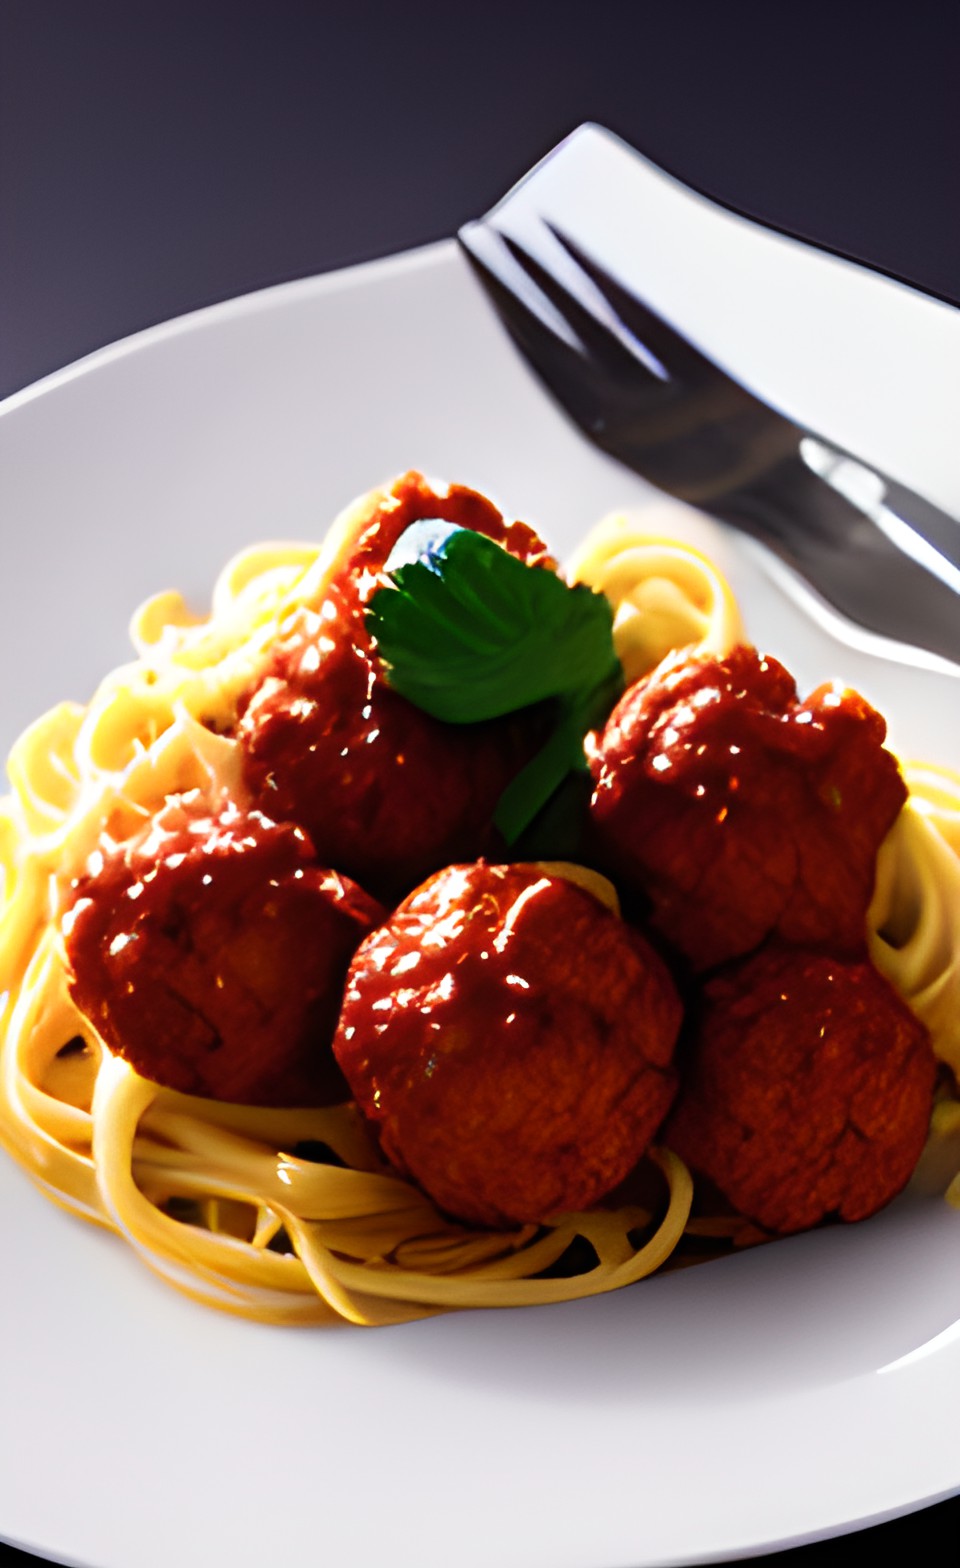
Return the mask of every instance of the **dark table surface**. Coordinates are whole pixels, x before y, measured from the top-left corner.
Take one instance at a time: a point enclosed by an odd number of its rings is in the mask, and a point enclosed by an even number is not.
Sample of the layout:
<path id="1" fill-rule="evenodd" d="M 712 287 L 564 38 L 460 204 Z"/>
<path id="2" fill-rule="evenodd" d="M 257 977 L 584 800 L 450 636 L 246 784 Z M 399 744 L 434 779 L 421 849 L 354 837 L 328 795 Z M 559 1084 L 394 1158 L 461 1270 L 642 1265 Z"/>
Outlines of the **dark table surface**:
<path id="1" fill-rule="evenodd" d="M 215 300 L 442 238 L 484 210 L 565 133 L 586 119 L 605 124 L 682 180 L 740 212 L 894 275 L 960 306 L 960 125 L 956 81 L 960 12 L 938 0 L 888 5 L 695 0 L 509 4 L 492 0 L 474 9 L 449 4 L 225 0 L 86 0 L 0 0 L 0 398 L 111 340 Z M 794 1568 L 825 1568 L 891 1549 L 895 1557 L 919 1558 L 960 1527 L 960 1498 L 877 1527 L 770 1557 Z M 38 1561 L 10 1550 L 10 1562 Z"/>

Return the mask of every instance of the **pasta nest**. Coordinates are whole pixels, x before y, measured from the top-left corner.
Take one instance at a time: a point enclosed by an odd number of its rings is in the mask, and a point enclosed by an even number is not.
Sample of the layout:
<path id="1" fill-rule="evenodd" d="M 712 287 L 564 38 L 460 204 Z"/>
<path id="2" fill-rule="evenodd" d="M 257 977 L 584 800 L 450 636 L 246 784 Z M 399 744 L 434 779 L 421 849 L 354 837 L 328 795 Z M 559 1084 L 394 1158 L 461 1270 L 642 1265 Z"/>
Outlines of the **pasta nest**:
<path id="1" fill-rule="evenodd" d="M 107 676 L 87 707 L 62 703 L 28 729 L 10 755 L 11 794 L 0 803 L 0 1141 L 47 1196 L 86 1219 L 119 1232 L 157 1274 L 192 1297 L 235 1313 L 281 1323 L 394 1323 L 453 1308 L 532 1305 L 612 1291 L 660 1268 L 759 1239 L 736 1215 L 695 1213 L 690 1173 L 668 1148 L 651 1149 L 638 1196 L 508 1232 L 482 1232 L 450 1221 L 419 1190 L 384 1163 L 352 1103 L 325 1110 L 279 1110 L 236 1106 L 179 1095 L 142 1078 L 109 1051 L 69 997 L 59 925 L 63 889 L 101 842 L 134 834 L 171 794 L 196 789 L 242 799 L 238 748 L 230 733 L 239 697 L 297 611 L 317 604 L 370 500 L 363 498 L 339 517 L 322 545 L 267 544 L 237 555 L 216 581 L 210 616 L 195 617 L 176 593 L 150 599 L 132 621 L 136 660 Z M 905 770 L 912 797 L 881 850 L 869 926 L 873 960 L 930 1029 L 938 1056 L 960 1072 L 960 779 L 945 770 L 909 765 Z M 719 571 L 695 549 L 643 531 L 643 521 L 615 518 L 598 525 L 572 562 L 570 576 L 607 594 L 613 606 L 615 643 L 630 680 L 645 672 L 676 646 L 690 646 L 722 655 L 745 636 L 734 596 Z M 946 1097 L 935 1107 L 930 1149 L 919 1174 L 943 1186 L 960 1164 L 960 1105 Z M 960 1177 L 947 1193 L 960 1207 Z"/>

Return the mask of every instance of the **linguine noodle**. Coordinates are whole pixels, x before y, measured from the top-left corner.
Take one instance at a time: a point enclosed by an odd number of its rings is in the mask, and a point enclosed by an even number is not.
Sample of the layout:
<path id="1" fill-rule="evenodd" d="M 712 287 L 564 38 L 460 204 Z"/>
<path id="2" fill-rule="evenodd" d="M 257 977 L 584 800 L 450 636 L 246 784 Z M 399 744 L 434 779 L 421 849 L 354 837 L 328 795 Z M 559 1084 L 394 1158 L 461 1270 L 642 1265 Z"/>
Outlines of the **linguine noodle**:
<path id="1" fill-rule="evenodd" d="M 339 518 L 322 546 L 265 545 L 236 556 L 217 581 L 209 618 L 194 617 L 175 593 L 159 595 L 137 612 L 132 630 L 137 659 L 106 677 L 87 708 L 65 702 L 37 721 L 15 745 L 9 764 L 11 794 L 0 803 L 0 1142 L 50 1198 L 82 1217 L 117 1231 L 164 1280 L 204 1303 L 276 1323 L 395 1323 L 453 1308 L 532 1305 L 610 1291 L 654 1272 L 692 1238 L 721 1245 L 752 1239 L 749 1226 L 731 1216 L 692 1216 L 693 1186 L 684 1164 L 667 1149 L 651 1149 L 635 1193 L 549 1224 L 488 1233 L 453 1222 L 383 1161 L 352 1103 L 326 1109 L 261 1109 L 187 1097 L 147 1081 L 108 1050 L 69 996 L 59 925 L 63 891 L 104 838 L 118 842 L 141 829 L 169 795 L 199 789 L 211 802 L 243 796 L 237 745 L 230 735 L 238 699 L 297 612 L 322 604 L 323 590 L 369 504 L 366 497 Z M 946 771 L 909 767 L 911 799 L 882 848 L 869 924 L 872 959 L 929 1027 L 938 1056 L 960 1071 L 960 780 Z M 616 645 L 630 680 L 652 667 L 673 647 L 691 644 L 721 655 L 745 636 L 726 581 L 698 551 L 642 532 L 622 519 L 601 524 L 578 553 L 571 575 L 611 597 Z M 934 1128 L 952 1135 L 960 1124 L 960 1105 L 946 1100 L 935 1109 Z"/>

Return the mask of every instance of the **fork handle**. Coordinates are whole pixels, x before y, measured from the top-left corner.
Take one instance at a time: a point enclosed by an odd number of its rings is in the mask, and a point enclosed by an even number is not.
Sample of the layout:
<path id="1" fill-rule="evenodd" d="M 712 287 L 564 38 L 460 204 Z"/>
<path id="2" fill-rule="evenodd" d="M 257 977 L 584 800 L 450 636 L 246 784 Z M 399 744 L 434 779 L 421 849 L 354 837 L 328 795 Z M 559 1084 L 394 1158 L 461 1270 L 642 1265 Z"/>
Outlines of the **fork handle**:
<path id="1" fill-rule="evenodd" d="M 781 460 L 757 480 L 708 503 L 709 511 L 768 545 L 837 611 L 880 635 L 919 646 L 960 665 L 960 524 L 914 493 L 810 435 L 801 440 L 796 453 Z"/>

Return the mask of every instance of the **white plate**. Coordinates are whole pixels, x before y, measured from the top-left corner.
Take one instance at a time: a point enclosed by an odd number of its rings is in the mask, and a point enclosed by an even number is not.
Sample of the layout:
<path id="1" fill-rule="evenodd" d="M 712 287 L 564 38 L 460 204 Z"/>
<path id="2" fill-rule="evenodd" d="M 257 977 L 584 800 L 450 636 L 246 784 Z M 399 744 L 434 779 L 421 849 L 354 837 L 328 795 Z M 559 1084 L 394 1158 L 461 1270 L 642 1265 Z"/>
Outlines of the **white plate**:
<path id="1" fill-rule="evenodd" d="M 291 1560 L 399 1568 L 628 1568 L 722 1558 L 838 1532 L 960 1490 L 954 1414 L 960 1390 L 960 1216 L 939 1202 L 902 1201 L 868 1224 L 809 1235 L 592 1301 L 524 1312 L 470 1313 L 382 1331 L 273 1329 L 218 1316 L 169 1292 L 119 1243 L 46 1204 L 12 1163 L 0 1161 L 0 1535 L 57 1559 L 95 1568 L 244 1567 Z M 3 547 L 0 598 L 1 744 L 60 696 L 86 697 L 105 669 L 125 658 L 128 613 L 146 593 L 175 583 L 202 603 L 224 558 L 256 538 L 315 535 L 350 495 L 409 465 L 486 489 L 565 549 L 607 508 L 650 500 L 643 485 L 573 436 L 515 359 L 451 243 L 403 258 L 269 291 L 177 321 L 107 350 L 9 400 L 0 418 Z M 944 305 L 731 218 L 642 165 L 635 174 L 636 236 L 648 253 L 649 293 L 742 375 L 804 419 L 960 513 L 960 477 L 954 433 L 960 317 Z M 803 684 L 840 672 L 885 707 L 901 750 L 959 764 L 956 681 L 885 662 L 832 638 L 766 577 L 757 552 L 707 527 L 705 537 L 732 575 L 756 639 L 794 666 Z"/>

